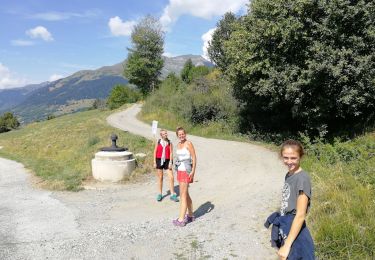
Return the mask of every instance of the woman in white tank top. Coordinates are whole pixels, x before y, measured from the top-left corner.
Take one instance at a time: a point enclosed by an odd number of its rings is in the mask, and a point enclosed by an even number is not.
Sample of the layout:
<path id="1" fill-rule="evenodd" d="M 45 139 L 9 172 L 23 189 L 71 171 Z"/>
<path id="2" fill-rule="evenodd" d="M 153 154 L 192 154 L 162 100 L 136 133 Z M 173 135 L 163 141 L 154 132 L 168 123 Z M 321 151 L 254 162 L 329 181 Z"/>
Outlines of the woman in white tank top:
<path id="1" fill-rule="evenodd" d="M 185 142 L 182 149 L 178 149 L 176 150 L 177 160 L 180 162 L 191 162 L 191 155 L 189 151 L 186 146 L 186 142 Z M 186 171 L 186 168 L 185 164 L 187 163 L 180 163 L 177 168 L 178 171 Z"/>
<path id="2" fill-rule="evenodd" d="M 186 131 L 181 127 L 176 129 L 176 134 L 179 140 L 176 151 L 177 159 L 175 163 L 177 172 L 177 179 L 179 183 L 180 195 L 180 208 L 179 217 L 173 221 L 173 225 L 182 227 L 191 222 L 194 221 L 192 201 L 188 190 L 189 184 L 193 182 L 195 173 L 196 165 L 196 156 L 194 147 L 192 143 L 186 139 Z"/>

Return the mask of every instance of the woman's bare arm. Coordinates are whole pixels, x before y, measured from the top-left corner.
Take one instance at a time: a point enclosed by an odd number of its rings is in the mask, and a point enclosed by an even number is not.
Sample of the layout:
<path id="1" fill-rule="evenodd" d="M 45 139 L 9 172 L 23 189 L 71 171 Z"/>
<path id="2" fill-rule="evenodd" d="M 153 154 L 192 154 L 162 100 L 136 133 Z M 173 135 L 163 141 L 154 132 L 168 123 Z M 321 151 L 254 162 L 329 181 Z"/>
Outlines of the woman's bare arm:
<path id="1" fill-rule="evenodd" d="M 285 241 L 284 245 L 279 249 L 278 254 L 280 258 L 281 259 L 285 259 L 288 257 L 290 250 L 291 246 L 301 230 L 301 229 L 306 217 L 306 213 L 309 199 L 306 194 L 302 191 L 301 190 L 297 199 L 296 211 L 296 215 L 293 220 L 290 231 L 286 240 Z"/>

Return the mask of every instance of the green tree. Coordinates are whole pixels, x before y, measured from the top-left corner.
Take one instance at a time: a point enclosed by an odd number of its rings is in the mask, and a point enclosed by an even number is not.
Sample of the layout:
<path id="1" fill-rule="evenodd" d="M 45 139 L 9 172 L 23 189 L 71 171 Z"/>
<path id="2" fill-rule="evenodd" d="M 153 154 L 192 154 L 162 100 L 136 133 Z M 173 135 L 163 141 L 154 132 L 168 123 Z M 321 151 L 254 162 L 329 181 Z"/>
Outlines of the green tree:
<path id="1" fill-rule="evenodd" d="M 132 48 L 128 48 L 128 57 L 124 69 L 124 74 L 130 83 L 134 84 L 139 87 L 143 94 L 146 95 L 157 87 L 159 83 L 159 78 L 164 62 L 162 58 L 164 41 L 164 32 L 162 31 L 160 22 L 152 16 L 147 16 L 139 22 L 134 28 L 131 35 Z"/>
<path id="2" fill-rule="evenodd" d="M 231 60 L 228 71 L 233 82 L 235 96 L 242 101 L 244 109 L 242 115 L 244 129 L 255 129 L 263 131 L 296 133 L 299 131 L 306 132 L 313 136 L 319 135 L 350 134 L 361 131 L 366 127 L 375 125 L 375 1 L 360 1 L 339 0 L 330 1 L 288 0 L 253 0 L 248 14 L 241 18 L 240 26 L 233 32 L 225 50 Z"/>
<path id="3" fill-rule="evenodd" d="M 193 67 L 191 71 L 190 72 L 191 76 L 191 80 L 197 79 L 207 75 L 211 72 L 211 69 L 209 67 L 202 65 L 197 66 Z"/>
<path id="4" fill-rule="evenodd" d="M 194 67 L 194 66 L 191 59 L 189 58 L 185 63 L 182 70 L 181 69 L 180 75 L 181 79 L 186 83 L 188 84 L 190 83 L 192 78 L 191 77 L 191 72 Z"/>
<path id="5" fill-rule="evenodd" d="M 211 70 L 209 67 L 202 65 L 198 66 L 194 66 L 191 59 L 188 59 L 185 63 L 183 68 L 180 73 L 180 76 L 183 81 L 188 84 L 192 82 L 193 80 L 204 76 L 209 74 Z"/>
<path id="6" fill-rule="evenodd" d="M 20 124 L 16 117 L 10 112 L 5 112 L 0 118 L 0 133 L 10 131 L 10 130 L 18 128 Z"/>
<path id="7" fill-rule="evenodd" d="M 110 109 L 115 109 L 127 103 L 133 103 L 139 100 L 140 96 L 140 94 L 135 90 L 131 89 L 127 86 L 120 85 L 116 85 L 112 90 L 107 100 L 107 104 Z"/>
<path id="8" fill-rule="evenodd" d="M 212 36 L 212 39 L 208 43 L 208 55 L 211 61 L 215 63 L 218 68 L 223 72 L 225 72 L 230 62 L 225 50 L 225 42 L 229 40 L 233 31 L 235 30 L 235 26 L 237 19 L 235 15 L 231 11 L 224 14 L 222 19 L 217 23 L 217 27 Z"/>

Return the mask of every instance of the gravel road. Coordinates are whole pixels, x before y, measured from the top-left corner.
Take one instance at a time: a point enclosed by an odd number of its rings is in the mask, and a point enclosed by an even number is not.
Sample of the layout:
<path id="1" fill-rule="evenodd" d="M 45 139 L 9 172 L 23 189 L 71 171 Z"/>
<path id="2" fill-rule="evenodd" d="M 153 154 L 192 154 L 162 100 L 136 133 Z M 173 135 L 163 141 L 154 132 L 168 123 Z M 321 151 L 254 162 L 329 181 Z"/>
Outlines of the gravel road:
<path id="1" fill-rule="evenodd" d="M 0 255 L 0 259 L 234 259 L 276 259 L 276 253 L 269 245 L 269 231 L 263 227 L 264 220 L 279 204 L 284 169 L 276 154 L 262 147 L 245 143 L 204 138 L 187 135 L 196 148 L 198 162 L 195 180 L 190 189 L 195 209 L 196 221 L 182 228 L 174 227 L 171 222 L 178 214 L 179 204 L 171 201 L 166 196 L 161 203 L 155 200 L 156 190 L 156 178 L 150 176 L 141 183 L 101 185 L 94 185 L 80 192 L 51 192 L 32 187 L 27 170 L 19 163 L 0 158 Z M 135 105 L 126 110 L 112 115 L 106 121 L 115 127 L 152 139 L 151 126 L 138 121 L 135 116 L 140 110 L 140 105 Z M 172 142 L 176 144 L 175 133 L 169 132 Z M 168 187 L 166 182 L 163 187 Z"/>

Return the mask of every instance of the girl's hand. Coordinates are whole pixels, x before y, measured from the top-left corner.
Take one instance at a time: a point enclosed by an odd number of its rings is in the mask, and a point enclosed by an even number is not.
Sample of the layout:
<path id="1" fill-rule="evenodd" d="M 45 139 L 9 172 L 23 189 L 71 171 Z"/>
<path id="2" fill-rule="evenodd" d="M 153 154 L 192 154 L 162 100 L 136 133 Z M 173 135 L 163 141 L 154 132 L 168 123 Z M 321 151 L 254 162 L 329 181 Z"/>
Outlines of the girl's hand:
<path id="1" fill-rule="evenodd" d="M 153 164 L 154 169 L 155 168 L 156 170 L 157 165 L 155 161 Z"/>
<path id="2" fill-rule="evenodd" d="M 170 162 L 168 166 L 168 169 L 171 170 L 172 170 L 172 163 Z"/>
<path id="3" fill-rule="evenodd" d="M 196 174 L 192 172 L 191 174 L 190 172 L 189 179 L 189 183 L 193 183 L 194 179 L 194 174 Z"/>
<path id="4" fill-rule="evenodd" d="M 277 254 L 278 254 L 280 260 L 286 260 L 288 256 L 290 251 L 290 247 L 284 244 L 284 246 L 282 246 L 279 250 Z"/>

